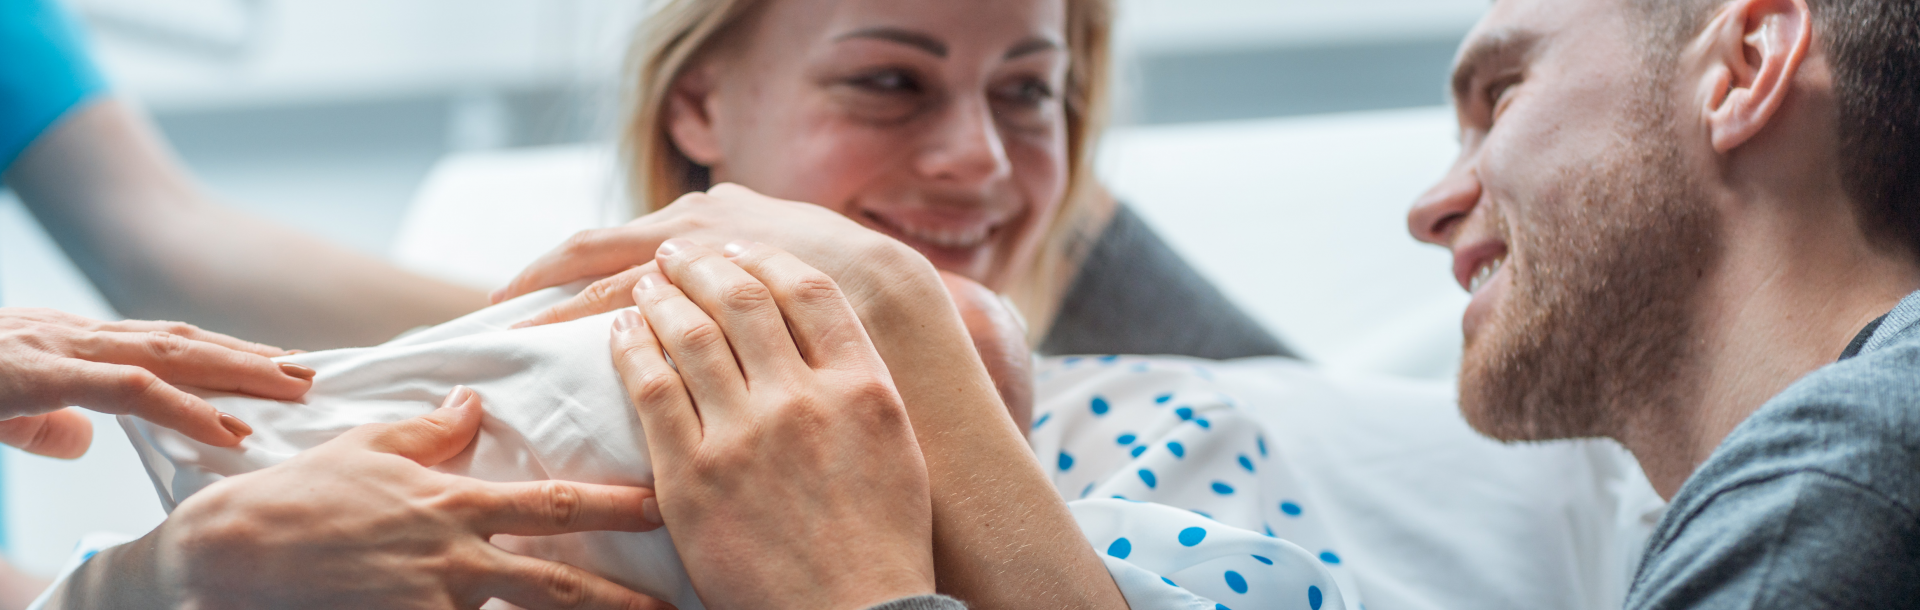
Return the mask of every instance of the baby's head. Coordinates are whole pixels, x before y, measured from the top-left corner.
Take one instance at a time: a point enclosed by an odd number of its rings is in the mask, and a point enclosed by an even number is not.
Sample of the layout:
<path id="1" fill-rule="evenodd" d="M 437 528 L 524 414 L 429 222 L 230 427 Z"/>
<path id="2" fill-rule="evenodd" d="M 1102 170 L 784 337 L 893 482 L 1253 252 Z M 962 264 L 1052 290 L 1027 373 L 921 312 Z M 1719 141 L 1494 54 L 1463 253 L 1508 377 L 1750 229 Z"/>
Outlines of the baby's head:
<path id="1" fill-rule="evenodd" d="M 942 276 L 968 330 L 972 340 L 1014 422 L 1024 434 L 1028 430 L 1032 413 L 1034 384 L 1031 367 L 1032 357 L 1025 340 L 1026 331 L 1018 316 L 999 295 L 978 283 L 959 275 L 943 271 Z"/>

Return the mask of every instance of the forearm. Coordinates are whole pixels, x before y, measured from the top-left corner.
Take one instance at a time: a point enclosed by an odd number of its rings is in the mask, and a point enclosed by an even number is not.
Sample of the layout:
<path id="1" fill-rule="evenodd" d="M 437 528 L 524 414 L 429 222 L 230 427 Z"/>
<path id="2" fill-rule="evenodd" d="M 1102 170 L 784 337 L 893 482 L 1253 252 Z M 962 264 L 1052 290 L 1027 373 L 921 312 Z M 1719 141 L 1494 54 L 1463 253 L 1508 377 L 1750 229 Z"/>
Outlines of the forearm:
<path id="1" fill-rule="evenodd" d="M 980 608 L 1125 608 L 1125 602 L 1003 406 L 933 268 L 921 259 L 902 263 L 898 280 L 884 286 L 863 286 L 855 306 L 902 394 L 928 467 L 933 505 L 934 547 L 939 589 Z"/>
<path id="2" fill-rule="evenodd" d="M 293 347 L 312 349 L 376 343 L 414 326 L 442 322 L 485 305 L 480 292 L 408 273 L 375 259 L 208 201 L 143 117 L 115 100 L 106 100 L 78 110 L 36 141 L 9 170 L 7 178 L 30 210 L 120 312 L 134 318 L 183 320 L 253 340 Z"/>
<path id="3" fill-rule="evenodd" d="M 163 230 L 148 230 L 138 249 L 155 255 L 124 251 L 114 260 L 97 265 L 89 274 L 121 313 L 133 318 L 182 320 L 244 338 L 285 347 L 311 350 L 376 344 L 414 327 L 441 323 L 487 305 L 481 291 L 409 273 L 380 260 L 227 208 L 203 203 L 192 217 L 175 219 Z"/>

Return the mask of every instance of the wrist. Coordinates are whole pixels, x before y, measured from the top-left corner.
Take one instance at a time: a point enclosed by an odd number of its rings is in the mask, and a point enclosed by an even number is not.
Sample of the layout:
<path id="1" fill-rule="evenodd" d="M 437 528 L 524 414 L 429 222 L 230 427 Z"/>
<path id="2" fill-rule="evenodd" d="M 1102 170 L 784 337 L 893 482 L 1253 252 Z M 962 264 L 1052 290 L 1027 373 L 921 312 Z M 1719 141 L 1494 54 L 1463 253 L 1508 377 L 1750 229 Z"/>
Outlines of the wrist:
<path id="1" fill-rule="evenodd" d="M 929 558 L 928 572 L 903 567 L 877 570 L 859 574 L 847 574 L 856 578 L 841 579 L 844 586 L 839 594 L 828 596 L 824 599 L 833 600 L 825 606 L 834 610 L 860 610 L 889 607 L 901 600 L 930 596 L 935 594 L 935 586 Z"/>

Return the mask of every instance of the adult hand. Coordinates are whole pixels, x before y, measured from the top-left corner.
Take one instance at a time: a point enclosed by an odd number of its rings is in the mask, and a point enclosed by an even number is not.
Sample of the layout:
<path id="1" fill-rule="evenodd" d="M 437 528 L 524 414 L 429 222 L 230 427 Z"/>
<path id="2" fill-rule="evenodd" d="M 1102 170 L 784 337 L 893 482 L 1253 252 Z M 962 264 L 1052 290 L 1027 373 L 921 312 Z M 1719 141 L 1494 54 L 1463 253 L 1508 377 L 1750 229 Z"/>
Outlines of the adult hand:
<path id="1" fill-rule="evenodd" d="M 642 276 L 634 296 L 639 310 L 620 313 L 611 339 L 617 367 L 641 416 L 654 465 L 659 513 L 670 527 L 697 592 L 709 608 L 798 608 L 853 609 L 934 591 L 931 513 L 927 474 L 904 405 L 859 319 L 832 279 L 773 246 L 729 243 L 727 256 L 686 240 L 671 240 L 659 249 L 662 273 Z"/>
<path id="2" fill-rule="evenodd" d="M 308 390 L 315 372 L 303 366 L 273 362 L 270 357 L 286 355 L 286 351 L 203 330 L 183 323 L 138 321 L 104 322 L 51 310 L 0 308 L 0 442 L 42 455 L 70 458 L 84 454 L 91 441 L 91 425 L 85 415 L 63 408 L 72 405 L 110 414 L 132 414 L 214 446 L 234 446 L 252 430 L 243 421 L 218 412 L 203 399 L 178 389 L 176 385 L 253 395 L 278 400 L 296 400 Z"/>
<path id="3" fill-rule="evenodd" d="M 571 299 L 533 316 L 527 324 L 558 323 L 634 305 L 631 297 L 640 277 L 659 271 L 652 263 L 655 251 L 669 238 L 685 239 L 715 249 L 732 240 L 751 240 L 784 248 L 839 281 L 844 292 L 858 307 L 877 287 L 870 282 L 886 278 L 893 265 L 923 265 L 929 273 L 932 266 L 902 243 L 866 228 L 840 214 L 815 205 L 771 198 L 735 184 L 721 184 L 704 193 L 687 194 L 667 207 L 620 227 L 583 231 L 539 259 L 491 297 L 496 303 L 541 289 L 606 275 Z"/>
<path id="4" fill-rule="evenodd" d="M 1000 396 L 950 294 L 932 264 L 910 248 L 822 207 L 770 199 L 734 185 L 722 185 L 703 195 L 690 195 L 675 204 L 672 214 L 664 210 L 620 228 L 583 234 L 538 262 L 498 296 L 504 298 L 579 279 L 614 273 L 570 302 L 534 318 L 534 322 L 552 322 L 610 310 L 633 302 L 628 289 L 647 273 L 660 243 L 681 236 L 708 246 L 742 237 L 782 248 L 831 278 L 856 312 L 906 404 L 925 461 L 933 502 L 935 549 L 941 591 L 981 608 L 1125 607 L 1125 601 L 1029 446 Z"/>
<path id="5" fill-rule="evenodd" d="M 496 597 L 528 609 L 631 609 L 649 607 L 650 599 L 568 565 L 508 553 L 488 543 L 492 535 L 540 536 L 593 530 L 644 531 L 659 527 L 646 519 L 640 504 L 653 495 L 648 489 L 561 482 L 494 483 L 431 471 L 427 468 L 462 453 L 477 433 L 483 414 L 477 394 L 460 387 L 432 414 L 398 423 L 362 426 L 271 468 L 226 479 L 190 497 L 157 529 L 139 541 L 102 552 L 64 592 L 66 608 L 346 608 L 473 609 Z"/>

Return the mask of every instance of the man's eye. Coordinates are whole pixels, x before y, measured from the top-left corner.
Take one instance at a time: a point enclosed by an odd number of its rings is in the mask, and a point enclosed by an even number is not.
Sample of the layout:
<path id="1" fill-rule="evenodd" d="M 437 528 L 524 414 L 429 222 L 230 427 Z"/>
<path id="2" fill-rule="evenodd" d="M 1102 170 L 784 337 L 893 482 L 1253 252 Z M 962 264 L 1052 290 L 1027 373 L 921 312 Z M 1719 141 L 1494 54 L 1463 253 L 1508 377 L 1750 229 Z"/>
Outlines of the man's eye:
<path id="1" fill-rule="evenodd" d="M 1498 80 L 1489 85 L 1485 93 L 1489 111 L 1489 122 L 1497 120 L 1504 109 L 1509 95 L 1521 81 L 1518 77 L 1510 77 Z"/>

